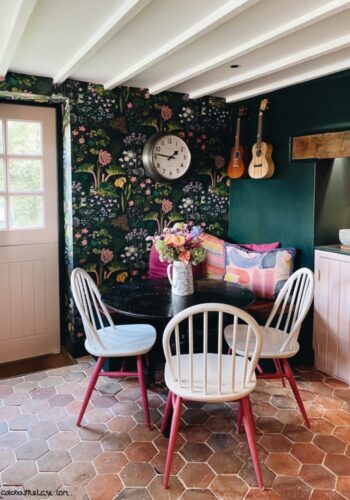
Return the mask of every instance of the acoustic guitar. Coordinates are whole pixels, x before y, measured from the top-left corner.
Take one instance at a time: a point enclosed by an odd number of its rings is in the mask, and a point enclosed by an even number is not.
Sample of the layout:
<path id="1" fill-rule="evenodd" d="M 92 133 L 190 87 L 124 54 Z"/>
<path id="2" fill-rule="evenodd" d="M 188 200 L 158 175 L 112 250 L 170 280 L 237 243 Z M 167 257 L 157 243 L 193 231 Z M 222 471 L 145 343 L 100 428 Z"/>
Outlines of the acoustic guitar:
<path id="1" fill-rule="evenodd" d="M 269 179 L 274 175 L 275 167 L 272 158 L 272 145 L 262 141 L 263 120 L 263 116 L 268 107 L 268 99 L 262 99 L 260 106 L 258 120 L 257 139 L 252 148 L 252 159 L 249 165 L 248 172 L 250 177 L 254 179 Z"/>
<path id="2" fill-rule="evenodd" d="M 244 158 L 244 149 L 242 145 L 240 145 L 240 136 L 241 122 L 241 118 L 246 115 L 247 108 L 243 106 L 240 107 L 237 115 L 236 124 L 235 144 L 231 151 L 231 156 L 227 171 L 229 177 L 235 179 L 241 178 L 245 175 L 246 171 L 245 163 Z"/>

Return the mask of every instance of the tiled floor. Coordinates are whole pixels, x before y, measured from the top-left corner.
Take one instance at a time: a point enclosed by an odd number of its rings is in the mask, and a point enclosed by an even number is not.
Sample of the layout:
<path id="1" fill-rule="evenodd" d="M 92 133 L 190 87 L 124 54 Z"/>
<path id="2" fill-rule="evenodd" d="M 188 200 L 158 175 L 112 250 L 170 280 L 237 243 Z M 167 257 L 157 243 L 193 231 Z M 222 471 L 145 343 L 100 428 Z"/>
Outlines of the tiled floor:
<path id="1" fill-rule="evenodd" d="M 165 492 L 161 486 L 167 441 L 159 432 L 158 428 L 164 406 L 165 392 L 149 391 L 149 397 L 154 428 L 150 433 L 143 427 L 143 413 L 136 381 L 132 379 L 121 381 L 102 378 L 93 396 L 82 429 L 75 428 L 75 421 L 93 364 L 92 358 L 81 358 L 77 365 L 0 381 L 0 450 L 1 490 L 60 490 L 76 500 L 85 499 L 177 499 L 204 500 L 212 498 L 243 499 L 249 498 L 318 500 L 350 498 L 350 389 L 345 384 L 311 370 L 297 370 L 298 383 L 311 420 L 311 431 L 302 426 L 298 411 L 289 390 L 282 388 L 280 382 L 259 381 L 257 389 L 252 396 L 258 432 L 259 450 L 266 487 L 264 494 L 258 491 L 244 432 L 238 436 L 233 429 L 237 405 L 209 405 L 187 404 L 183 412 L 183 422 L 177 444 L 178 449 L 169 490 Z M 24 499 L 23 494 L 10 497 Z"/>

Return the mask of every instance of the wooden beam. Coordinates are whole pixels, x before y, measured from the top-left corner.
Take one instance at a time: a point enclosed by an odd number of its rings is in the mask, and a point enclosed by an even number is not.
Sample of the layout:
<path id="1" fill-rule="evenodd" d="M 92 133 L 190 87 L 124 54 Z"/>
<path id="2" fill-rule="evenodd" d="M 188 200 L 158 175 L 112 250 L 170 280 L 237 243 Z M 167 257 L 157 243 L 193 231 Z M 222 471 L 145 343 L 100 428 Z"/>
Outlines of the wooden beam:
<path id="1" fill-rule="evenodd" d="M 104 88 L 108 90 L 112 89 L 151 67 L 165 58 L 186 46 L 202 36 L 216 28 L 228 20 L 242 12 L 247 8 L 261 0 L 230 0 L 209 15 L 205 17 L 189 28 L 155 50 L 147 55 L 142 59 L 131 65 L 124 71 L 113 78 L 104 84 Z"/>
<path id="2" fill-rule="evenodd" d="M 166 79 L 156 83 L 149 88 L 150 94 L 156 94 L 169 89 L 209 71 L 254 51 L 255 50 L 323 20 L 343 10 L 348 8 L 350 4 L 350 0 L 332 0 L 326 4 L 309 11 L 271 30 L 244 43 L 238 44 L 226 51 L 222 50 L 215 58 L 205 60 L 202 64 L 192 64 L 189 68 Z"/>
<path id="3" fill-rule="evenodd" d="M 152 1 L 150 0 L 127 0 L 92 36 L 72 57 L 56 74 L 53 79 L 54 83 L 60 83 L 67 79 L 72 73 L 90 57 L 94 54 L 104 45 L 120 30 L 128 23 L 143 9 Z"/>
<path id="4" fill-rule="evenodd" d="M 294 136 L 292 143 L 292 160 L 315 159 L 324 159 L 335 158 L 350 157 L 350 131 L 344 131 L 342 132 L 326 133 L 295 137 Z"/>
<path id="5" fill-rule="evenodd" d="M 38 0 L 19 0 L 15 6 L 14 12 L 11 21 L 8 26 L 8 31 L 5 35 L 4 42 L 0 48 L 0 76 L 5 77 L 11 63 L 14 54 L 21 39 L 29 19 Z M 4 7 L 4 8 L 6 12 L 6 7 Z"/>

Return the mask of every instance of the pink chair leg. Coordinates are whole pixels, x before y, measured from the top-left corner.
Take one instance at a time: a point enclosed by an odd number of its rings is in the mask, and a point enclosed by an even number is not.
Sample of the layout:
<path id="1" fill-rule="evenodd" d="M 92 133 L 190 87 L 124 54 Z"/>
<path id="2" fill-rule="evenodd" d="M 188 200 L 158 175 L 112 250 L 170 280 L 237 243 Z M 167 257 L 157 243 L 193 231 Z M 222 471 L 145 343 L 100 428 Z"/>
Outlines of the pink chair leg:
<path id="1" fill-rule="evenodd" d="M 236 433 L 239 434 L 240 432 L 242 421 L 243 415 L 242 408 L 242 404 L 240 399 L 238 402 L 238 408 L 236 426 Z"/>
<path id="2" fill-rule="evenodd" d="M 284 375 L 281 364 L 280 359 L 276 358 L 274 360 L 274 365 L 275 363 L 276 370 L 281 377 L 281 380 L 283 387 L 286 387 L 286 384 L 284 379 Z"/>
<path id="3" fill-rule="evenodd" d="M 310 428 L 310 424 L 304 405 L 294 378 L 292 371 L 288 362 L 286 358 L 282 360 L 284 371 L 287 377 L 297 402 L 300 410 L 302 414 L 306 427 Z"/>
<path id="4" fill-rule="evenodd" d="M 144 375 L 142 357 L 141 355 L 137 357 L 137 368 L 139 381 L 141 392 L 144 410 L 145 420 L 146 425 L 149 430 L 151 429 L 150 414 L 148 401 L 146 384 Z"/>
<path id="5" fill-rule="evenodd" d="M 163 417 L 160 431 L 163 433 L 165 432 L 168 422 L 170 416 L 172 411 L 173 406 L 172 403 L 172 394 L 170 390 L 168 393 L 165 409 Z"/>
<path id="6" fill-rule="evenodd" d="M 251 454 L 254 467 L 258 484 L 261 489 L 264 489 L 264 484 L 262 474 L 261 467 L 256 444 L 255 431 L 255 426 L 254 419 L 251 407 L 249 395 L 241 400 L 242 407 L 243 419 L 244 424 L 248 443 Z"/>
<path id="7" fill-rule="evenodd" d="M 167 455 L 165 470 L 163 485 L 166 490 L 168 487 L 169 479 L 175 450 L 177 433 L 179 428 L 180 422 L 182 403 L 182 399 L 178 396 L 177 396 L 173 415 L 169 441 Z"/>
<path id="8" fill-rule="evenodd" d="M 86 408 L 89 402 L 90 398 L 95 386 L 100 372 L 102 368 L 103 364 L 105 360 L 104 358 L 100 357 L 97 361 L 89 382 L 89 383 L 82 405 L 76 424 L 78 426 L 80 426 L 82 418 L 83 418 Z"/>
<path id="9" fill-rule="evenodd" d="M 263 370 L 260 364 L 258 362 L 256 366 L 256 367 L 260 375 L 261 374 L 263 373 Z"/>

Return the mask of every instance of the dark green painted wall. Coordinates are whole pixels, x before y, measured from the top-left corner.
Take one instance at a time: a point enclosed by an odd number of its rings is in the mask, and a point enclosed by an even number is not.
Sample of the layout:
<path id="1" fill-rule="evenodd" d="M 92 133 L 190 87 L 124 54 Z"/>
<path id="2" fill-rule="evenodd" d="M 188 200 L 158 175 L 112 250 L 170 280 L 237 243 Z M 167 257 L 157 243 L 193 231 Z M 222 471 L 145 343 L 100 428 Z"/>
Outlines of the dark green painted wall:
<path id="1" fill-rule="evenodd" d="M 268 97 L 271 101 L 271 109 L 265 121 L 265 133 L 264 138 L 274 146 L 273 157 L 276 167 L 276 175 L 270 180 L 241 179 L 231 182 L 230 195 L 230 211 L 229 234 L 231 239 L 240 242 L 253 242 L 260 243 L 280 240 L 283 246 L 293 246 L 300 250 L 300 264 L 313 267 L 314 226 L 315 182 L 316 163 L 312 161 L 290 161 L 290 142 L 292 136 L 320 132 L 350 129 L 350 71 L 347 71 L 247 100 L 243 103 L 248 106 L 249 117 L 246 121 L 243 139 L 244 144 L 251 146 L 255 141 L 259 104 L 262 97 Z M 237 112 L 240 102 L 232 105 L 233 121 Z"/>

